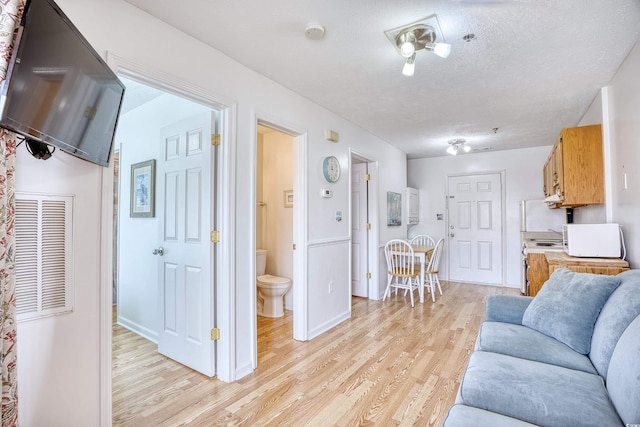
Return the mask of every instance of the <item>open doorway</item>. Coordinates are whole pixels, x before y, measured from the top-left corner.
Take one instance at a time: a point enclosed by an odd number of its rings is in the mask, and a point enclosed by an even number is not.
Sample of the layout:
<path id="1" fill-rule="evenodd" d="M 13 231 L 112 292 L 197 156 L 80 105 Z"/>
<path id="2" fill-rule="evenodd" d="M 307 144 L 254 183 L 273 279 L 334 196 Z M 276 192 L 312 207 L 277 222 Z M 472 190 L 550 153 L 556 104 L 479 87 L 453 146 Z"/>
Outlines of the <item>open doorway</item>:
<path id="1" fill-rule="evenodd" d="M 216 188 L 215 152 L 211 146 L 212 134 L 216 128 L 219 111 L 212 107 L 129 78 L 120 76 L 127 87 L 115 141 L 118 165 L 114 179 L 114 317 L 118 324 L 161 346 L 159 351 L 178 361 L 210 376 L 215 373 L 215 350 L 209 332 L 214 322 L 213 318 L 215 273 L 214 266 L 215 253 L 210 241 L 210 230 L 214 229 Z M 188 335 L 188 345 L 195 343 L 201 348 L 180 351 L 185 345 L 171 341 L 169 350 L 163 346 L 163 335 L 170 329 L 169 338 Z M 188 265 L 172 259 L 171 254 L 188 256 Z M 198 298 L 190 298 L 186 289 L 198 289 Z M 181 313 L 176 310 L 169 313 L 168 307 L 186 308 Z M 202 360 L 193 361 L 194 353 L 201 354 Z M 178 166 L 168 163 L 174 159 L 182 163 Z M 170 247 L 174 243 L 183 246 Z M 195 251 L 189 255 L 187 249 Z"/>
<path id="2" fill-rule="evenodd" d="M 259 336 L 262 330 L 272 330 L 274 324 L 283 325 L 274 329 L 282 332 L 273 340 L 291 340 L 293 328 L 294 282 L 293 246 L 294 220 L 293 207 L 295 202 L 294 185 L 294 156 L 295 138 L 287 133 L 259 123 L 257 127 L 256 152 L 256 215 L 255 234 L 256 256 L 256 296 L 257 332 Z M 260 348 L 258 348 L 258 364 L 260 357 Z"/>

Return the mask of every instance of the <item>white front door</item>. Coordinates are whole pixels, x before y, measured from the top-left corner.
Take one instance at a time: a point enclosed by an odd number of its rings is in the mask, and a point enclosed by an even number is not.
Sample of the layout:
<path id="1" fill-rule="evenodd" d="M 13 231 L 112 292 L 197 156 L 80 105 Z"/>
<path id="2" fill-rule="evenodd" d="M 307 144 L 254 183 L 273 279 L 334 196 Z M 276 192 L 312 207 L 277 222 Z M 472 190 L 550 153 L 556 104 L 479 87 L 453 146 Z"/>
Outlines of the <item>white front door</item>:
<path id="1" fill-rule="evenodd" d="M 211 141 L 215 117 L 213 112 L 206 112 L 161 129 L 162 146 L 157 167 L 157 208 L 159 223 L 159 246 L 163 250 L 158 252 L 160 320 L 158 351 L 164 355 L 209 376 L 215 375 L 215 354 L 211 331 L 214 325 L 214 255 L 210 235 L 213 222 L 215 177 Z"/>
<path id="2" fill-rule="evenodd" d="M 368 234 L 366 226 L 368 221 L 368 214 L 367 210 L 368 202 L 366 173 L 367 175 L 367 163 L 352 164 L 351 180 L 352 184 L 351 198 L 352 196 L 351 209 L 352 266 L 352 295 L 360 297 L 368 297 L 368 282 L 367 278 L 368 266 Z"/>
<path id="3" fill-rule="evenodd" d="M 448 195 L 449 217 L 448 239 L 450 275 L 450 280 L 455 281 L 495 284 L 502 284 L 502 198 L 501 177 L 500 173 L 448 177 Z"/>

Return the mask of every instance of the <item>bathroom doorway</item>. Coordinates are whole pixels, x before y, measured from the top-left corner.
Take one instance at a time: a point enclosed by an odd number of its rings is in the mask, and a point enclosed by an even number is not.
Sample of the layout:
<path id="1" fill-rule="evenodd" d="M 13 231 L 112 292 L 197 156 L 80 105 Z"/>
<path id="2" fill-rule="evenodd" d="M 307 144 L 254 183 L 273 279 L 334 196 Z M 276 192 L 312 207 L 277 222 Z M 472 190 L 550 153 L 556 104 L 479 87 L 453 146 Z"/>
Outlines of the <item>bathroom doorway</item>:
<path id="1" fill-rule="evenodd" d="M 289 285 L 284 296 L 267 296 L 263 288 L 264 282 L 260 280 L 260 290 L 256 279 L 256 298 L 257 332 L 269 329 L 272 323 L 280 325 L 285 322 L 286 328 L 276 328 L 287 332 L 281 334 L 275 339 L 292 340 L 293 336 L 294 279 L 294 211 L 295 195 L 294 191 L 295 137 L 265 124 L 258 123 L 257 130 L 256 171 L 256 208 L 255 241 L 256 253 L 266 254 L 266 263 L 260 264 L 261 256 L 257 256 L 256 277 L 268 277 L 284 289 Z"/>

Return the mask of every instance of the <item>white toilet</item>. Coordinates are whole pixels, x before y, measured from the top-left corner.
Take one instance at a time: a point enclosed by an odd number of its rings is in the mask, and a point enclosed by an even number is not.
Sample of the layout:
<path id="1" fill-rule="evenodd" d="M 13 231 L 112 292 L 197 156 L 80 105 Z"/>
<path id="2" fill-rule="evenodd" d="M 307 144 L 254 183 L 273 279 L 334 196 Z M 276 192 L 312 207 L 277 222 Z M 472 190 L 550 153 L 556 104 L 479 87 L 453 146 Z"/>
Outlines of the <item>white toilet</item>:
<path id="1" fill-rule="evenodd" d="M 259 299 L 263 301 L 262 305 L 258 304 L 258 315 L 265 317 L 270 317 L 275 318 L 284 316 L 284 306 L 283 302 L 284 296 L 291 286 L 291 280 L 285 277 L 279 277 L 265 274 L 267 251 L 263 249 L 256 249 L 256 263 L 257 285 L 258 295 Z"/>

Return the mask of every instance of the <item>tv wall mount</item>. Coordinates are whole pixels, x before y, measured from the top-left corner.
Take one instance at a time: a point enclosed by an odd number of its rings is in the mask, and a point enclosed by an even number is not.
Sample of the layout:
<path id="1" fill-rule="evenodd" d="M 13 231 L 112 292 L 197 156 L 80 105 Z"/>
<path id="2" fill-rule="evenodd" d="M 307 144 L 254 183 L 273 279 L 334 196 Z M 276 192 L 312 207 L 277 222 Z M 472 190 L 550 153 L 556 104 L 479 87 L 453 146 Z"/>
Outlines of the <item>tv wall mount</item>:
<path id="1" fill-rule="evenodd" d="M 37 159 L 46 160 L 50 158 L 55 151 L 55 147 L 53 147 L 43 142 L 38 141 L 33 139 L 25 138 L 24 142 L 26 143 L 27 150 L 31 155 Z"/>

